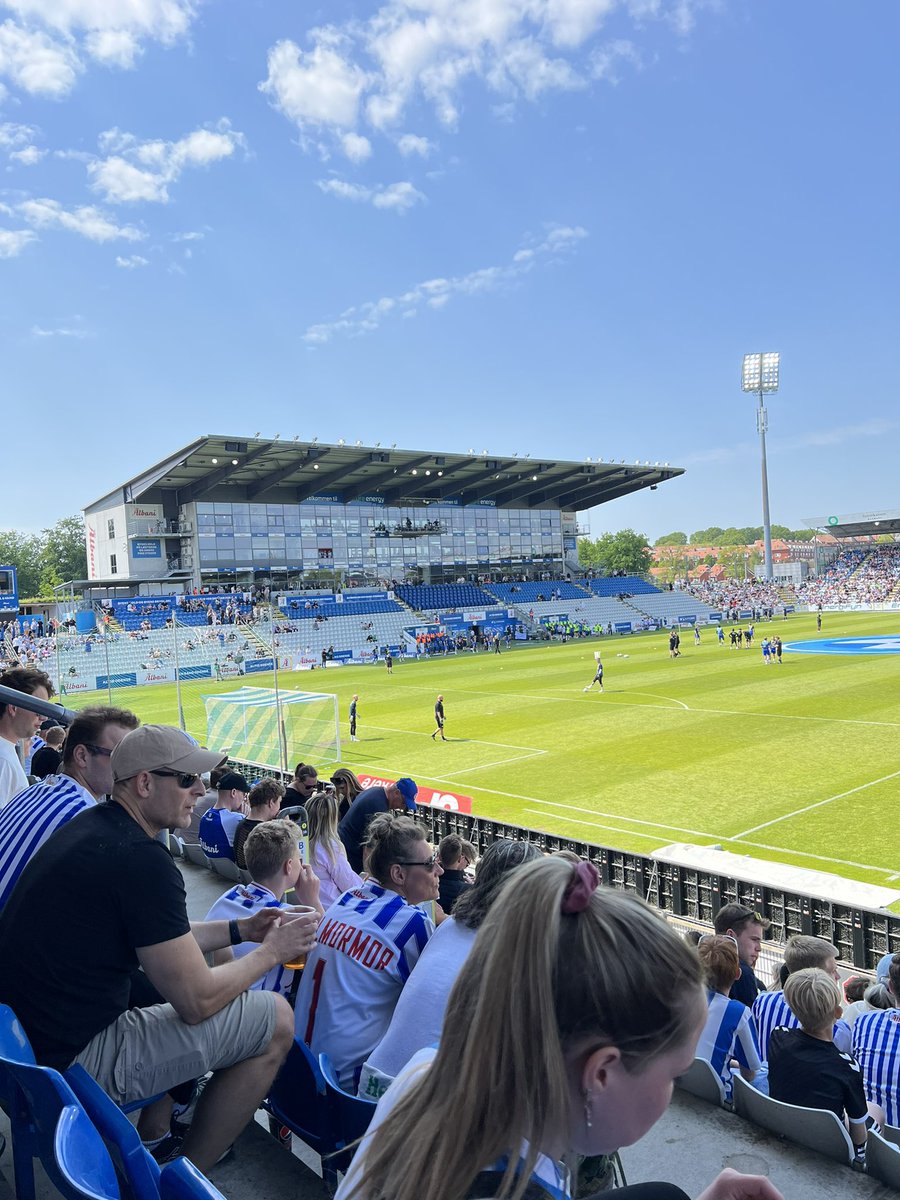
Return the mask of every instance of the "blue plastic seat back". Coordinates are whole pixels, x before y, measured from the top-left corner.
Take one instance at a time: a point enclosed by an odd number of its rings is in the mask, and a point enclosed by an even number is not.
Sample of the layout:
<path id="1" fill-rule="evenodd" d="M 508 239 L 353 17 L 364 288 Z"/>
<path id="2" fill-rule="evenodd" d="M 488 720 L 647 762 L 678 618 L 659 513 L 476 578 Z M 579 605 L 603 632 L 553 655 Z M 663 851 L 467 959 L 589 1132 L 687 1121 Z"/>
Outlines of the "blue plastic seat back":
<path id="1" fill-rule="evenodd" d="M 66 1072 L 65 1079 L 69 1085 L 103 1140 L 116 1168 L 131 1194 L 134 1200 L 158 1200 L 160 1172 L 158 1165 L 143 1145 L 138 1131 L 125 1114 L 81 1065 L 75 1064 Z"/>
<path id="2" fill-rule="evenodd" d="M 91 1197 L 100 1200 L 119 1200 L 120 1191 L 114 1166 L 101 1138 L 69 1086 L 59 1073 L 49 1068 L 18 1063 L 6 1062 L 15 1087 L 14 1110 L 11 1116 L 17 1200 L 32 1200 L 34 1193 L 32 1158 L 39 1158 L 54 1187 L 66 1198 Z"/>
<path id="3" fill-rule="evenodd" d="M 319 1057 L 319 1065 L 326 1084 L 327 1092 L 337 1118 L 341 1136 L 341 1143 L 345 1146 L 360 1139 L 367 1130 L 376 1109 L 376 1102 L 349 1093 L 341 1085 L 328 1055 L 323 1053 Z"/>
<path id="4" fill-rule="evenodd" d="M 264 1107 L 282 1124 L 286 1126 L 319 1155 L 331 1153 L 337 1147 L 339 1136 L 328 1101 L 325 1081 L 313 1055 L 304 1043 L 295 1039 L 282 1068 L 272 1085 Z"/>
<path id="5" fill-rule="evenodd" d="M 160 1197 L 164 1200 L 225 1200 L 221 1192 L 187 1159 L 181 1157 L 163 1166 L 160 1176 Z"/>

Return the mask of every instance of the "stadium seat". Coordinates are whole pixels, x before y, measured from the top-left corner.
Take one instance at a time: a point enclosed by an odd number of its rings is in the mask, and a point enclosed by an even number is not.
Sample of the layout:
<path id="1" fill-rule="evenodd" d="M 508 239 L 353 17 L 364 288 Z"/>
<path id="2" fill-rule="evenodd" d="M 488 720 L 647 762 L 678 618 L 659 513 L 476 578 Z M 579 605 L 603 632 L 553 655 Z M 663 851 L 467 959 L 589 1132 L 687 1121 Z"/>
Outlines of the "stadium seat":
<path id="1" fill-rule="evenodd" d="M 211 867 L 211 862 L 198 844 L 185 842 L 183 846 L 185 858 L 190 862 L 199 866 L 209 868 Z"/>
<path id="2" fill-rule="evenodd" d="M 137 1130 L 127 1116 L 103 1090 L 81 1065 L 76 1064 L 69 1068 L 64 1077 L 103 1140 L 116 1168 L 127 1185 L 134 1200 L 158 1200 L 160 1169 L 152 1156 L 143 1145 Z"/>
<path id="3" fill-rule="evenodd" d="M 319 1057 L 319 1066 L 325 1082 L 326 1091 L 339 1135 L 339 1139 L 336 1149 L 341 1150 L 356 1143 L 366 1132 L 376 1109 L 376 1102 L 361 1098 L 346 1091 L 340 1084 L 335 1071 L 327 1054 L 321 1053 Z M 352 1157 L 352 1150 L 343 1154 L 334 1156 L 331 1161 L 338 1170 L 345 1171 Z"/>
<path id="4" fill-rule="evenodd" d="M 726 1102 L 725 1084 L 707 1060 L 696 1057 L 687 1072 L 675 1080 L 677 1086 L 683 1090 L 696 1097 L 722 1107 Z"/>
<path id="5" fill-rule="evenodd" d="M 100 1138 L 66 1080 L 54 1070 L 36 1065 L 30 1045 L 22 1027 L 9 1007 L 0 1004 L 0 1097 L 9 1116 L 12 1140 L 16 1200 L 34 1200 L 35 1186 L 33 1160 L 38 1157 L 56 1190 L 67 1199 L 119 1200 L 120 1194 L 114 1166 Z"/>
<path id="6" fill-rule="evenodd" d="M 223 857 L 215 857 L 210 860 L 213 870 L 229 882 L 237 883 L 241 882 L 241 878 L 240 871 L 236 864 L 233 860 Z"/>
<path id="7" fill-rule="evenodd" d="M 853 1144 L 844 1123 L 831 1111 L 797 1106 L 778 1101 L 761 1093 L 736 1073 L 733 1078 L 733 1096 L 734 1110 L 739 1115 L 781 1137 L 797 1143 L 845 1165 L 852 1165 L 855 1157 Z"/>
<path id="8" fill-rule="evenodd" d="M 884 1125 L 882 1128 L 882 1134 L 886 1140 L 900 1147 L 900 1128 L 889 1125 Z"/>
<path id="9" fill-rule="evenodd" d="M 900 1190 L 900 1145 L 871 1129 L 868 1134 L 866 1150 L 866 1166 L 868 1174 L 879 1181 L 896 1190 Z"/>
<path id="10" fill-rule="evenodd" d="M 323 1159 L 323 1172 L 326 1182 L 336 1183 L 336 1167 L 328 1157 L 338 1148 L 338 1136 L 324 1078 L 309 1048 L 296 1039 L 262 1106 L 278 1123 L 286 1127 Z"/>
<path id="11" fill-rule="evenodd" d="M 163 1167 L 160 1176 L 160 1197 L 164 1200 L 225 1200 L 223 1194 L 187 1159 L 180 1157 Z"/>

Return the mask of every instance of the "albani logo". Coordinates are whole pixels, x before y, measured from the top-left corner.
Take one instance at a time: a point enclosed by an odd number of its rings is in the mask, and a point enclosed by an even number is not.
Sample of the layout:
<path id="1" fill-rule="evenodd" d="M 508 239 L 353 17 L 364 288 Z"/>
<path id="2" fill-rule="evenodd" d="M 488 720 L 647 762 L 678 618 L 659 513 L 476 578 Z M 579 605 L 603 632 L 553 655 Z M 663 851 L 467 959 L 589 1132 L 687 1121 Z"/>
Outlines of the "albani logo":
<path id="1" fill-rule="evenodd" d="M 138 518 L 157 518 L 159 515 L 157 510 L 145 508 L 135 505 L 132 510 L 133 517 Z"/>
<path id="2" fill-rule="evenodd" d="M 148 671 L 145 678 L 147 683 L 156 682 L 166 682 L 170 679 L 167 674 Z"/>

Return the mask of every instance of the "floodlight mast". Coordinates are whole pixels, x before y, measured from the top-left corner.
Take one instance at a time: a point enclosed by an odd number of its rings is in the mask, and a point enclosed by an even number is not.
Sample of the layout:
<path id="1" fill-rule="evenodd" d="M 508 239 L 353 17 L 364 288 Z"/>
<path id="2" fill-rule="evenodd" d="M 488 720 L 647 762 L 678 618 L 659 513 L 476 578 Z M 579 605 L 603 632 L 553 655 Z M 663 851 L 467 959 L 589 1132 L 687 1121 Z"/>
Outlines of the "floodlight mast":
<path id="1" fill-rule="evenodd" d="M 759 403 L 757 411 L 757 429 L 760 436 L 764 550 L 764 569 L 766 581 L 772 582 L 773 568 L 768 488 L 766 446 L 767 412 L 764 402 L 764 394 L 777 392 L 779 384 L 780 353 L 767 352 L 745 355 L 742 364 L 742 391 L 758 394 Z"/>

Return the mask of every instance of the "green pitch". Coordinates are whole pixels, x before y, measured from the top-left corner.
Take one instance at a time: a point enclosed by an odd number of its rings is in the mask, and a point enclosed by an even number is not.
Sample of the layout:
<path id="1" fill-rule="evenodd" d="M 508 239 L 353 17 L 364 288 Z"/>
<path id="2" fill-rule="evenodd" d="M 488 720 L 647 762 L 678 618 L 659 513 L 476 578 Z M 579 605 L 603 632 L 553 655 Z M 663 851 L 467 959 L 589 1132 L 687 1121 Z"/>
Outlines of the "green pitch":
<path id="1" fill-rule="evenodd" d="M 392 776 L 407 774 L 439 790 L 471 796 L 475 813 L 643 853 L 672 842 L 717 845 L 734 852 L 831 872 L 872 883 L 889 884 L 898 879 L 900 655 L 850 657 L 785 653 L 783 666 L 764 666 L 758 642 L 769 631 L 788 642 L 816 637 L 814 618 L 805 615 L 757 626 L 757 645 L 737 650 L 717 644 L 714 628 L 703 629 L 700 647 L 686 630 L 680 658 L 671 661 L 663 634 L 604 638 L 396 664 L 390 677 L 382 665 L 280 675 L 280 686 L 336 692 L 342 713 L 343 763 L 357 770 Z M 113 702 L 132 708 L 145 721 L 177 722 L 174 684 L 113 692 Z M 825 614 L 821 637 L 897 634 L 900 615 L 882 614 Z M 207 682 L 184 686 L 186 724 L 197 737 L 206 737 L 199 694 L 244 685 L 271 686 L 271 676 L 254 676 L 228 685 Z M 431 741 L 433 702 L 438 691 L 444 694 L 447 743 Z M 346 737 L 346 706 L 352 693 L 359 692 L 359 744 Z M 606 691 L 583 693 L 594 672 L 593 651 L 603 651 Z"/>

